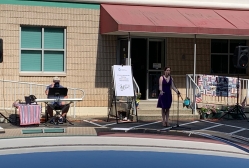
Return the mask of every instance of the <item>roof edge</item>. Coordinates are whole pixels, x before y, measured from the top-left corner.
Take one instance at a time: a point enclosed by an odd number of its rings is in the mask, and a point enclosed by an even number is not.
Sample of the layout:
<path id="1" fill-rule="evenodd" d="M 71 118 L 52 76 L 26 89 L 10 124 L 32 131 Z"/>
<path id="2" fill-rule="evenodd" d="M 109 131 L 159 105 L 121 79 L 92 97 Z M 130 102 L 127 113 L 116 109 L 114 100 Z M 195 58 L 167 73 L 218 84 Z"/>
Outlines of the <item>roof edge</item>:
<path id="1" fill-rule="evenodd" d="M 217 9 L 224 9 L 243 10 L 249 10 L 249 5 L 248 0 L 240 0 L 239 4 L 237 0 L 225 0 L 227 1 L 221 0 L 214 0 L 216 1 L 204 0 L 200 1 L 200 0 L 153 0 L 121 0 L 123 1 L 117 0 L 45 0 L 48 1 L 59 1 L 72 2 L 85 3 L 89 3 L 94 4 L 92 3 L 103 4 L 101 3 L 110 4 L 135 5 L 154 6 L 159 6 L 178 7 L 197 8 Z"/>

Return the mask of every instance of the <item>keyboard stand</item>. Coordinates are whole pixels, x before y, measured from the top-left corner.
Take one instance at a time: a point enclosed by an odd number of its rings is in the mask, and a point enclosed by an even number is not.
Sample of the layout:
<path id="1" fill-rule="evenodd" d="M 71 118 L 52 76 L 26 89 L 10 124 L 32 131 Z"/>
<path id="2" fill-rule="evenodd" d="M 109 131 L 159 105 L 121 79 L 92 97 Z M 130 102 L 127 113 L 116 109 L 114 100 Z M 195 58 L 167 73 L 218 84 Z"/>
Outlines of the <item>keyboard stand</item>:
<path id="1" fill-rule="evenodd" d="M 68 107 L 69 107 L 72 102 L 69 103 L 64 105 L 65 106 L 61 109 L 57 109 L 59 110 L 55 109 L 55 108 L 52 104 L 48 104 L 48 102 L 45 102 L 46 105 L 50 107 L 54 112 L 55 110 L 55 115 L 48 120 L 45 124 L 47 126 L 48 123 L 51 123 L 52 120 L 54 125 L 58 125 L 59 124 L 58 121 L 59 117 L 61 117 L 62 113 L 62 111 L 66 109 Z M 71 122 L 65 117 L 65 122 L 69 123 L 71 125 L 75 125 Z"/>

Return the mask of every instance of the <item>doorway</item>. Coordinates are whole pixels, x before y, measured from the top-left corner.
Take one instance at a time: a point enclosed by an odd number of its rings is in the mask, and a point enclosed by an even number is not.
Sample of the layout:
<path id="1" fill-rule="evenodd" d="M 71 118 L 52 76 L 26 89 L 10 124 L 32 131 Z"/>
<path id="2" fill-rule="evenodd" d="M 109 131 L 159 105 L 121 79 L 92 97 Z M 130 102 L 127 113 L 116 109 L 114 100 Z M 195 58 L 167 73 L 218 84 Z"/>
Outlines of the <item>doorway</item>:
<path id="1" fill-rule="evenodd" d="M 147 50 L 146 52 L 147 44 L 147 39 L 137 39 L 135 38 L 131 40 L 131 62 L 133 73 L 133 75 L 140 89 L 141 95 L 141 99 L 145 100 L 146 98 L 146 81 L 147 63 Z"/>
<path id="2" fill-rule="evenodd" d="M 153 99 L 157 99 L 159 92 L 159 78 L 162 73 L 165 63 L 165 39 L 161 39 L 137 38 L 131 38 L 131 63 L 133 75 L 140 89 L 141 95 L 141 100 Z M 118 59 L 118 64 L 126 64 L 125 60 L 128 56 L 128 39 L 119 39 L 119 47 L 118 52 L 119 50 L 117 61 Z"/>
<path id="3" fill-rule="evenodd" d="M 162 74 L 163 68 L 164 70 L 165 56 L 164 52 L 165 48 L 165 44 L 164 40 L 156 39 L 149 39 L 148 42 L 148 55 L 147 82 L 147 94 L 146 99 L 157 99 L 159 95 L 159 78 Z"/>

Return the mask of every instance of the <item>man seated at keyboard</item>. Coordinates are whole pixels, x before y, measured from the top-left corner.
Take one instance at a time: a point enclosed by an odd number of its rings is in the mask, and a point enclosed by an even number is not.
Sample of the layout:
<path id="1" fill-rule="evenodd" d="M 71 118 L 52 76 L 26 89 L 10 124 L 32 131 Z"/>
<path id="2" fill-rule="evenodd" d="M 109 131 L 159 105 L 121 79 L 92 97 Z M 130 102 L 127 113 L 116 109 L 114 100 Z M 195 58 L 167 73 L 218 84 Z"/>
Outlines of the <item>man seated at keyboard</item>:
<path id="1" fill-rule="evenodd" d="M 65 108 L 65 103 L 63 102 L 54 102 L 54 103 L 52 102 L 51 106 L 53 106 L 55 110 L 60 109 L 64 109 L 62 110 L 62 114 L 59 118 L 58 121 L 59 123 L 63 123 L 65 120 L 66 115 L 69 109 L 69 106 L 66 106 Z M 60 84 L 60 78 L 58 77 L 54 77 L 53 79 L 53 83 L 48 86 L 47 87 L 45 91 L 45 93 L 47 96 L 49 92 L 49 88 L 65 88 L 61 85 Z M 53 110 L 48 104 L 47 108 L 47 112 L 51 118 L 52 116 L 53 118 Z M 56 99 L 58 97 L 54 97 L 48 96 L 49 99 L 54 99 L 52 98 Z M 66 98 L 68 97 L 66 96 L 60 99 Z"/>

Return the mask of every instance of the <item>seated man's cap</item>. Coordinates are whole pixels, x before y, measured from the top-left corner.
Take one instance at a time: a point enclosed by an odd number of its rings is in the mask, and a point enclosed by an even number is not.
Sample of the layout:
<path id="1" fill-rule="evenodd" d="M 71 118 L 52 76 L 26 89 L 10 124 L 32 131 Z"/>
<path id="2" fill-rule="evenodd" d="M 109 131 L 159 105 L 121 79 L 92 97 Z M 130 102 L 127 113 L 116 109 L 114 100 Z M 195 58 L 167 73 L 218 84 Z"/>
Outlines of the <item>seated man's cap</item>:
<path id="1" fill-rule="evenodd" d="M 53 78 L 53 81 L 60 81 L 60 78 L 56 76 L 56 77 Z"/>

